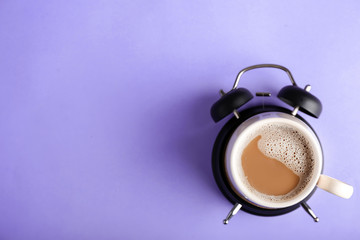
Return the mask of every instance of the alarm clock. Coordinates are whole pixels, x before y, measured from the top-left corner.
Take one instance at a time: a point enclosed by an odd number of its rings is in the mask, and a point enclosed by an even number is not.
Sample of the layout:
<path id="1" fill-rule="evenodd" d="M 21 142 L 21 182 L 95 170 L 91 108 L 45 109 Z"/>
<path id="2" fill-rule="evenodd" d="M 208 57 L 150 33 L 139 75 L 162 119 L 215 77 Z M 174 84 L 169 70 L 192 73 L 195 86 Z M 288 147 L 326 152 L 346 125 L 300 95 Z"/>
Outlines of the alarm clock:
<path id="1" fill-rule="evenodd" d="M 317 97 L 310 93 L 311 86 L 307 85 L 303 88 L 299 87 L 295 81 L 290 71 L 284 66 L 273 64 L 259 64 L 242 69 L 238 74 L 231 90 L 227 92 L 220 90 L 221 97 L 212 105 L 210 113 L 215 124 L 231 114 L 232 116 L 225 124 L 220 131 L 214 143 L 212 154 L 212 171 L 218 187 L 224 196 L 234 205 L 222 223 L 228 224 L 229 220 L 240 210 L 253 214 L 261 216 L 275 216 L 288 213 L 302 206 L 316 223 L 319 219 L 306 202 L 314 193 L 318 187 L 344 198 L 350 198 L 353 192 L 353 187 L 340 181 L 322 174 L 324 161 L 322 148 L 318 137 L 314 130 L 311 126 L 299 113 L 305 114 L 318 119 L 322 111 L 322 105 L 320 101 Z M 294 199 L 274 204 L 267 204 L 254 197 L 238 179 L 238 174 L 244 174 L 240 168 L 234 171 L 234 161 L 241 161 L 240 156 L 236 160 L 232 160 L 234 152 L 240 152 L 239 148 L 244 148 L 244 144 L 239 140 L 240 136 L 249 129 L 256 129 L 260 122 L 264 122 L 275 121 L 282 124 L 288 124 L 300 129 L 309 138 L 309 143 L 314 150 L 316 155 L 312 176 L 306 188 Z M 263 104 L 256 106 L 246 107 L 254 98 L 253 94 L 245 88 L 238 87 L 241 78 L 245 72 L 261 68 L 274 68 L 284 71 L 287 75 L 291 84 L 284 86 L 277 95 L 278 98 L 289 106 L 288 108 L 267 103 L 266 98 L 272 96 L 267 92 L 258 92 L 254 95 L 258 98 L 263 98 Z M 241 107 L 241 111 L 237 110 Z"/>

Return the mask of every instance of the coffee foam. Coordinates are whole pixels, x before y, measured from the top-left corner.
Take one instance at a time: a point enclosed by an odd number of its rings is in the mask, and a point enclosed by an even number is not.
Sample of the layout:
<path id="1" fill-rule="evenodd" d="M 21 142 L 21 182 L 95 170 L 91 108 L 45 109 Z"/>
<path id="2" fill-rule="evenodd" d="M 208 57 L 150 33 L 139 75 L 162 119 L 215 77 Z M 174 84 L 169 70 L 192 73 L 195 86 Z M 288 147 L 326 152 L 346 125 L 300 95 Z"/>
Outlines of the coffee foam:
<path id="1" fill-rule="evenodd" d="M 248 135 L 245 146 L 257 136 L 261 135 L 261 138 L 258 143 L 259 150 L 268 157 L 276 159 L 281 162 L 294 172 L 294 173 L 300 177 L 300 180 L 296 188 L 284 195 L 274 196 L 261 193 L 252 187 L 250 185 L 248 181 L 243 181 L 249 190 L 258 197 L 264 200 L 275 202 L 280 202 L 289 200 L 297 196 L 305 188 L 312 178 L 314 165 L 314 153 L 309 142 L 303 134 L 292 126 L 282 123 L 268 123 L 263 125 Z M 245 175 L 242 176 L 244 179 Z"/>

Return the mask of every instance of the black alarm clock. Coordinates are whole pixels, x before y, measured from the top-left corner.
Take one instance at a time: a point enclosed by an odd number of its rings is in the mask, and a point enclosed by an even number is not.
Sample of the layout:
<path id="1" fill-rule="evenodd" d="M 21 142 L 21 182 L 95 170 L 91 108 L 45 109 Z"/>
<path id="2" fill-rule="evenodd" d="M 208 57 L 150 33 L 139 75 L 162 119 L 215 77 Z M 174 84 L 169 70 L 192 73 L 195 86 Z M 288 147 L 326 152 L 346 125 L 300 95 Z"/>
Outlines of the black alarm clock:
<path id="1" fill-rule="evenodd" d="M 344 198 L 349 198 L 354 190 L 351 186 L 322 174 L 323 170 L 323 154 L 320 142 L 315 132 L 308 122 L 299 115 L 299 111 L 317 119 L 322 111 L 322 105 L 319 99 L 310 93 L 311 86 L 307 85 L 303 88 L 298 86 L 289 70 L 283 66 L 272 64 L 261 64 L 245 68 L 239 72 L 232 88 L 228 93 L 220 89 L 221 98 L 211 106 L 211 117 L 216 123 L 230 115 L 234 115 L 221 129 L 214 144 L 212 154 L 212 168 L 214 177 L 219 188 L 224 196 L 232 203 L 233 207 L 223 222 L 227 224 L 232 216 L 240 210 L 253 214 L 263 216 L 275 216 L 288 213 L 302 206 L 316 222 L 320 220 L 306 203 L 318 187 Z M 311 156 L 311 167 L 303 171 L 307 174 L 306 182 L 301 183 L 303 187 L 291 197 L 271 196 L 264 197 L 256 190 L 251 189 L 251 183 L 247 182 L 248 177 L 243 167 L 244 162 L 241 157 L 241 152 L 243 152 L 246 146 L 245 138 L 267 124 L 296 129 L 297 134 L 301 133 L 306 139 L 306 144 L 312 149 Z M 245 72 L 260 68 L 274 68 L 282 70 L 288 75 L 291 85 L 284 86 L 276 96 L 291 107 L 289 108 L 268 104 L 263 104 L 246 108 L 247 104 L 254 98 L 248 89 L 238 87 L 240 79 Z M 266 92 L 257 92 L 255 97 L 264 98 L 272 95 Z M 291 165 L 294 160 L 290 158 L 287 162 Z M 269 170 L 265 169 L 265 175 Z M 239 111 L 240 106 L 243 110 Z M 260 163 L 259 168 L 263 167 Z"/>

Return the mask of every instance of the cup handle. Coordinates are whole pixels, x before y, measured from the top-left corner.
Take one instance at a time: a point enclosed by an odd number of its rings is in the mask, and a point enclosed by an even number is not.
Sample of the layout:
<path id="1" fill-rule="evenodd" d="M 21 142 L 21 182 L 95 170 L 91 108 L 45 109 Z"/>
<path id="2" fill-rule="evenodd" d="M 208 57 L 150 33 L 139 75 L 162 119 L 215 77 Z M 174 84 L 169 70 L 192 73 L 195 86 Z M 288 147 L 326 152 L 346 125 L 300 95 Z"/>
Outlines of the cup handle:
<path id="1" fill-rule="evenodd" d="M 320 177 L 317 183 L 317 186 L 322 189 L 333 194 L 343 198 L 348 199 L 352 196 L 353 192 L 353 187 L 343 182 L 328 176 L 324 175 L 320 175 Z"/>

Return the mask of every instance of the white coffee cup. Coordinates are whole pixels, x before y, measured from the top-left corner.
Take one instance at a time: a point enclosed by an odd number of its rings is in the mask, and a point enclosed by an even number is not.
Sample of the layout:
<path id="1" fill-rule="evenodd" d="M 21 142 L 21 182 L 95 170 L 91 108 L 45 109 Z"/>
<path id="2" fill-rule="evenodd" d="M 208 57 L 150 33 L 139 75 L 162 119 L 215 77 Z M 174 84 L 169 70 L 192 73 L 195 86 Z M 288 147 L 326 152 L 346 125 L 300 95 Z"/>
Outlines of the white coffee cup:
<path id="1" fill-rule="evenodd" d="M 350 198 L 353 193 L 353 187 L 336 179 L 321 174 L 323 166 L 323 155 L 320 143 L 314 131 L 305 123 L 301 120 L 289 114 L 278 112 L 265 112 L 257 115 L 248 119 L 238 126 L 231 137 L 226 148 L 225 159 L 225 166 L 226 174 L 232 188 L 240 197 L 249 202 L 260 207 L 267 208 L 283 208 L 291 206 L 301 202 L 313 191 L 315 187 L 319 187 L 338 196 L 345 198 Z M 268 199 L 260 197 L 254 193 L 253 189 L 250 189 L 248 183 L 244 182 L 246 178 L 243 171 L 241 161 L 242 152 L 249 142 L 248 136 L 262 126 L 270 123 L 283 124 L 295 129 L 299 132 L 306 138 L 313 153 L 314 161 L 311 177 L 303 189 L 295 196 L 289 199 L 278 201 L 272 201 Z"/>

